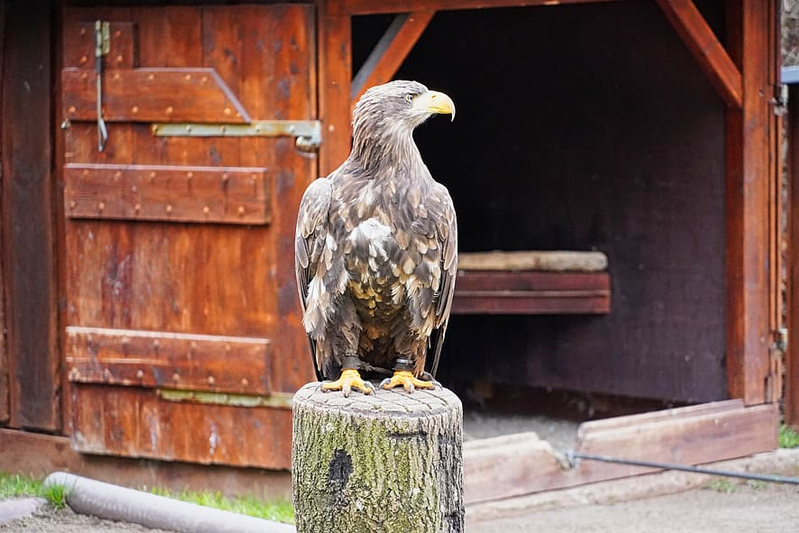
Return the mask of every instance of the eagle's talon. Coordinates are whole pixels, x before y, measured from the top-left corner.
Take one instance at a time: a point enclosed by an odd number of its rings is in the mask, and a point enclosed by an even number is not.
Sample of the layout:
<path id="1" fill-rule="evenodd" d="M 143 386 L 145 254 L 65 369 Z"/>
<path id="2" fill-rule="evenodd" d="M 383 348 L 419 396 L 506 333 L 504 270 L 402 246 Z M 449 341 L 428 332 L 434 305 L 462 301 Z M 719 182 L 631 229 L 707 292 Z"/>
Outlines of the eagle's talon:
<path id="1" fill-rule="evenodd" d="M 353 388 L 365 394 L 370 394 L 375 391 L 373 385 L 369 382 L 363 380 L 357 370 L 353 369 L 344 369 L 339 379 L 335 381 L 325 382 L 320 386 L 323 391 L 334 391 L 341 390 L 345 398 L 348 397 Z"/>
<path id="2" fill-rule="evenodd" d="M 417 388 L 422 389 L 435 389 L 436 385 L 434 382 L 422 380 L 415 377 L 413 375 L 410 371 L 403 370 L 401 371 L 396 371 L 391 378 L 383 380 L 380 386 L 385 389 L 390 389 L 401 386 L 409 393 L 413 393 Z"/>
<path id="3" fill-rule="evenodd" d="M 434 385 L 439 388 L 443 388 L 443 385 L 433 377 L 431 373 L 424 371 L 420 377 L 422 380 L 431 382 Z"/>

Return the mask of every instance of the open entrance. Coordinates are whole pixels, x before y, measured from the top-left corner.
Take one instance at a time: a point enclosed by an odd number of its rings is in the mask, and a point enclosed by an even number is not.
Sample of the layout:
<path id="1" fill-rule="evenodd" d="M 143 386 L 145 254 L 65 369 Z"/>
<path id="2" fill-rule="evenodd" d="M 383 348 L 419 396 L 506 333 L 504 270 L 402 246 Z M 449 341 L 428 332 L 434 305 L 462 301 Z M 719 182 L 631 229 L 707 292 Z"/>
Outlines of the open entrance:
<path id="1" fill-rule="evenodd" d="M 614 2 L 540 8 L 510 8 L 437 12 L 393 78 L 417 80 L 452 95 L 458 110 L 456 121 L 434 120 L 417 130 L 416 140 L 434 177 L 449 187 L 459 215 L 459 248 L 463 254 L 496 250 L 600 252 L 606 256 L 611 289 L 609 312 L 580 308 L 536 309 L 463 314 L 452 318 L 439 372 L 440 380 L 458 391 L 466 406 L 466 439 L 533 430 L 559 448 L 572 445 L 579 422 L 594 418 L 728 398 L 725 364 L 725 105 L 655 2 Z M 356 72 L 393 18 L 384 15 L 353 17 L 353 65 Z M 724 5 L 720 2 L 701 2 L 698 6 L 717 36 L 723 40 Z M 573 278 L 578 272 L 568 268 L 551 274 L 557 279 Z M 459 288 L 470 274 L 461 272 Z"/>

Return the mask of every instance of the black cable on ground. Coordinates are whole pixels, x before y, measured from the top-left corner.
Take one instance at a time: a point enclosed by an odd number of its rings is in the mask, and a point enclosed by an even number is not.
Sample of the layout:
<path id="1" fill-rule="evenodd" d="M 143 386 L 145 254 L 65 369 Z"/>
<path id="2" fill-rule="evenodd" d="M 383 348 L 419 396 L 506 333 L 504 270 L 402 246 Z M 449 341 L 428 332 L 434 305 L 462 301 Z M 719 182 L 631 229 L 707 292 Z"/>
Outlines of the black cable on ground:
<path id="1" fill-rule="evenodd" d="M 567 451 L 566 456 L 569 462 L 572 466 L 576 466 L 579 460 L 588 460 L 668 470 L 673 470 L 727 477 L 738 478 L 768 482 L 792 484 L 799 485 L 799 477 L 794 477 L 775 475 L 747 473 L 713 469 L 687 465 L 649 461 L 625 459 L 602 455 L 589 454 L 575 451 Z"/>

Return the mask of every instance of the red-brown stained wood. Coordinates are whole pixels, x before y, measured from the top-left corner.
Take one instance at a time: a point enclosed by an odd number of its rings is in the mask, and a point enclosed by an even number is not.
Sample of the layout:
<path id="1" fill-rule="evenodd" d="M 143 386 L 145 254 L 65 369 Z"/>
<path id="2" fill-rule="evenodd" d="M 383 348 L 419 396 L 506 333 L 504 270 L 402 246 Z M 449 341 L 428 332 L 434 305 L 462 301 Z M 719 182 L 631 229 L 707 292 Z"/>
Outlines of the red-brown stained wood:
<path id="1" fill-rule="evenodd" d="M 789 99 L 789 151 L 788 155 L 789 173 L 789 202 L 788 289 L 788 327 L 790 332 L 799 332 L 799 85 L 791 85 Z M 794 340 L 789 343 L 786 355 L 785 412 L 785 423 L 799 431 L 799 343 Z"/>
<path id="2" fill-rule="evenodd" d="M 103 65 L 105 70 L 122 69 L 131 69 L 137 66 L 136 26 L 129 22 L 109 22 L 109 51 L 104 57 Z M 91 21 L 70 25 L 68 32 L 64 33 L 64 64 L 91 70 L 95 70 L 95 22 Z"/>
<path id="3" fill-rule="evenodd" d="M 146 165 L 188 172 L 195 168 L 237 167 L 248 174 L 269 169 L 264 208 L 272 221 L 267 225 L 199 224 L 153 221 L 67 218 L 67 325 L 270 340 L 271 356 L 264 364 L 271 397 L 291 393 L 314 376 L 305 335 L 300 325 L 293 266 L 293 234 L 297 206 L 304 188 L 316 175 L 316 159 L 298 152 L 290 138 L 210 138 L 154 137 L 148 123 L 116 122 L 109 125 L 110 136 L 105 152 L 97 153 L 95 125 L 90 122 L 74 122 L 65 133 L 65 163 L 80 165 Z M 136 24 L 138 65 L 142 68 L 213 69 L 253 119 L 316 119 L 314 7 L 297 5 L 253 6 L 176 6 L 97 9 L 102 19 Z M 288 442 L 290 431 L 286 410 L 269 407 L 222 406 L 152 399 L 152 388 L 117 385 L 72 383 L 73 425 L 87 436 L 98 454 L 107 443 L 109 453 L 235 464 L 288 465 Z M 208 433 L 198 442 L 195 430 L 215 423 L 221 443 L 235 441 L 248 455 L 208 455 Z M 79 23 L 94 19 L 94 9 L 67 9 L 66 19 Z M 118 400 L 89 411 L 96 390 L 104 390 Z M 180 357 L 180 349 L 153 362 L 150 373 Z M 136 423 L 121 416 L 116 405 L 130 407 L 136 414 Z M 238 376 L 244 363 L 230 362 L 229 376 Z M 237 433 L 245 426 L 249 433 L 244 441 Z M 120 429 L 131 441 L 117 439 Z"/>
<path id="4" fill-rule="evenodd" d="M 330 16 L 326 14 L 320 18 L 319 97 L 319 116 L 323 123 L 322 143 L 319 154 L 319 176 L 325 176 L 332 172 L 348 157 L 351 144 L 351 117 L 350 113 L 352 68 L 351 45 L 351 21 L 349 16 Z M 328 9 L 335 8 L 335 4 L 327 3 Z"/>
<path id="5" fill-rule="evenodd" d="M 272 355 L 269 340 L 249 337 L 233 337 L 75 327 L 68 327 L 65 358 L 70 381 L 74 382 L 205 391 L 242 394 L 268 395 L 272 390 L 269 383 L 272 370 Z"/>
<path id="6" fill-rule="evenodd" d="M 242 224 L 267 224 L 271 218 L 271 203 L 272 186 L 265 169 L 253 167 L 243 168 L 140 165 L 66 164 L 64 171 L 65 188 L 64 195 L 66 217 L 77 218 L 198 222 Z"/>
<path id="7" fill-rule="evenodd" d="M 76 414 L 71 442 L 74 449 L 84 453 L 119 455 L 211 464 L 222 464 L 286 470 L 290 465 L 291 411 L 287 408 L 253 407 L 245 408 L 229 405 L 171 401 L 159 397 L 157 390 L 78 384 L 73 388 L 79 395 L 74 402 Z"/>
<path id="8" fill-rule="evenodd" d="M 51 23 L 48 4 L 41 2 L 15 2 L 6 8 L 2 87 L 2 174 L 3 178 L 2 213 L 2 262 L 4 270 L 8 361 L 10 388 L 10 425 L 52 431 L 60 428 L 60 363 L 57 338 L 57 304 L 52 210 L 51 139 L 53 120 L 51 113 Z"/>
<path id="9" fill-rule="evenodd" d="M 378 2 L 371 0 L 331 0 L 328 4 L 330 13 L 336 15 L 361 15 L 385 13 L 401 13 L 410 12 L 422 9 L 441 10 L 472 9 L 507 7 L 542 6 L 616 1 L 620 0 L 382 0 Z"/>
<path id="10" fill-rule="evenodd" d="M 357 92 L 352 99 L 351 110 L 367 89 L 373 86 L 383 84 L 391 80 L 428 25 L 435 12 L 428 10 L 421 10 L 410 13 L 392 40 L 382 49 L 374 52 L 381 54 L 360 87 L 356 88 Z M 380 42 L 377 47 L 382 47 Z M 371 60 L 367 60 L 368 65 Z"/>
<path id="11" fill-rule="evenodd" d="M 225 83 L 213 69 L 203 68 L 142 68 L 129 70 L 119 69 L 105 73 L 103 77 L 103 118 L 109 122 L 191 122 L 214 123 L 250 123 L 250 116 Z M 64 116 L 74 121 L 87 121 L 96 120 L 96 72 L 69 67 L 62 70 L 63 100 Z"/>
<path id="12" fill-rule="evenodd" d="M 579 452 L 630 459 L 688 464 L 699 464 L 744 456 L 777 448 L 777 429 L 779 414 L 776 404 L 748 407 L 715 404 L 711 409 L 692 407 L 670 410 L 663 417 L 646 414 L 592 422 L 592 431 L 582 431 L 577 448 Z M 524 433 L 464 443 L 464 496 L 467 504 L 493 500 L 652 472 L 654 469 L 583 460 L 576 468 L 564 470 L 548 442 L 539 440 L 535 434 Z M 604 421 L 608 428 L 601 429 Z"/>
<path id="13" fill-rule="evenodd" d="M 9 384 L 8 361 L 6 347 L 5 334 L 0 337 L 0 425 L 8 422 L 10 416 L 9 395 Z M 5 50 L 4 43 L 7 3 L 0 3 L 0 102 L 2 102 L 2 95 L 4 72 L 3 65 L 3 61 Z M 3 278 L 3 267 L 0 263 L 0 326 L 5 330 L 6 326 L 4 309 L 5 305 L 4 299 L 5 285 Z M 2 140 L 2 131 L 0 131 L 0 170 L 2 167 L 3 149 Z M 0 216 L 0 235 L 2 235 L 2 227 L 5 223 L 4 219 Z M 0 125 L 3 121 L 2 108 L 0 105 Z M 0 195 L 3 191 L 0 187 Z"/>
<path id="14" fill-rule="evenodd" d="M 610 312 L 610 278 L 607 272 L 586 273 L 524 272 L 460 271 L 458 277 L 451 313 L 459 314 L 601 314 Z"/>
<path id="15" fill-rule="evenodd" d="M 727 115 L 727 357 L 727 371 L 730 396 L 743 399 L 748 406 L 766 401 L 766 382 L 770 366 L 769 352 L 772 336 L 769 326 L 770 297 L 769 236 L 769 161 L 775 157 L 771 140 L 774 122 L 770 107 L 771 89 L 769 82 L 771 34 L 772 19 L 768 3 L 755 0 L 728 0 L 728 47 L 731 56 L 737 63 L 743 75 L 743 109 L 729 109 Z"/>
<path id="16" fill-rule="evenodd" d="M 721 97 L 729 107 L 738 108 L 742 107 L 742 79 L 740 71 L 730 58 L 723 46 L 716 37 L 710 27 L 694 4 L 692 0 L 658 0 L 658 4 L 686 45 Z"/>
<path id="17" fill-rule="evenodd" d="M 72 449 L 69 438 L 59 436 L 5 429 L 0 429 L 0 470 L 12 473 L 22 473 L 42 478 L 54 471 L 65 471 L 111 483 L 138 489 L 145 487 L 162 487 L 179 492 L 184 490 L 217 491 L 229 496 L 250 494 L 259 498 L 291 497 L 290 476 L 287 470 L 269 470 L 254 468 L 231 467 L 222 465 L 207 466 L 183 462 L 143 461 L 133 458 L 83 454 Z"/>

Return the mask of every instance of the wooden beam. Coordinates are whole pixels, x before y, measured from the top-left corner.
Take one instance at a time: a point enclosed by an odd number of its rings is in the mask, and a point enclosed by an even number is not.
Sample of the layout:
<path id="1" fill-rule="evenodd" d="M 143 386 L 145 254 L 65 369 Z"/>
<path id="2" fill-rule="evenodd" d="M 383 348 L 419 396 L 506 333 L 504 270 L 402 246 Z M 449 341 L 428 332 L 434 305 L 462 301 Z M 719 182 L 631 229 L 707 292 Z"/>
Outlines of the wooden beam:
<path id="1" fill-rule="evenodd" d="M 666 16 L 699 64 L 720 96 L 730 108 L 738 108 L 742 107 L 742 78 L 740 72 L 695 5 L 692 0 L 656 0 Z"/>
<path id="2" fill-rule="evenodd" d="M 2 173 L 2 259 L 5 286 L 10 404 L 10 425 L 52 431 L 60 429 L 60 363 L 57 327 L 58 304 L 54 231 L 53 199 L 55 184 L 51 174 L 53 125 L 51 64 L 54 55 L 51 45 L 52 20 L 49 1 L 11 2 L 6 12 L 2 91 Z"/>
<path id="3" fill-rule="evenodd" d="M 777 428 L 779 417 L 777 405 L 771 404 L 745 408 L 740 401 L 735 400 L 583 423 L 579 428 L 577 450 L 586 453 L 632 459 L 688 464 L 692 465 L 729 459 L 772 450 L 777 447 Z M 467 505 L 548 490 L 553 490 L 606 480 L 654 472 L 651 468 L 584 461 L 576 468 L 566 469 L 548 442 L 542 440 L 534 433 L 517 434 L 466 442 L 464 446 L 464 498 Z"/>
<path id="4" fill-rule="evenodd" d="M 434 11 L 416 11 L 411 13 L 398 15 L 381 38 L 353 80 L 351 91 L 351 104 L 354 108 L 355 103 L 368 88 L 385 83 L 391 80 L 424 31 L 435 13 Z"/>
<path id="5" fill-rule="evenodd" d="M 323 124 L 322 141 L 319 152 L 319 176 L 325 176 L 337 168 L 347 157 L 350 151 L 351 135 L 350 110 L 350 88 L 352 76 L 351 41 L 351 20 L 349 16 L 333 16 L 323 13 L 319 23 L 319 111 L 318 115 Z"/>
<path id="6" fill-rule="evenodd" d="M 9 384 L 8 359 L 6 349 L 5 335 L 0 335 L 0 424 L 4 424 L 8 421 L 10 416 L 9 395 Z M 4 37 L 7 3 L 0 1 L 0 103 L 3 101 L 3 78 L 4 72 L 3 68 L 4 48 L 5 41 Z M 4 297 L 3 265 L 0 262 L 0 328 L 6 329 L 6 325 L 4 311 L 5 306 Z M 3 155 L 2 148 L 2 131 L 0 131 L 0 169 L 2 169 L 2 161 Z M 0 124 L 3 124 L 2 106 L 0 105 Z M 0 235 L 2 235 L 2 227 L 4 220 L 0 216 Z M 0 189 L 0 194 L 2 194 L 2 189 Z"/>
<path id="7" fill-rule="evenodd" d="M 41 478 L 54 471 L 63 470 L 76 474 L 137 489 L 161 487 L 176 491 L 188 490 L 214 490 L 230 496 L 250 494 L 261 498 L 265 496 L 285 498 L 291 495 L 290 471 L 286 470 L 272 470 L 214 465 L 204 465 L 173 461 L 165 461 L 83 454 L 70 448 L 70 438 L 5 429 L 0 430 L 0 471 L 30 475 Z"/>
<path id="8" fill-rule="evenodd" d="M 788 155 L 789 173 L 788 218 L 789 222 L 788 269 L 788 328 L 795 336 L 799 330 L 799 85 L 792 85 L 790 89 L 789 102 L 789 147 Z M 799 339 L 789 339 L 786 366 L 785 401 L 785 422 L 799 432 Z"/>
<path id="9" fill-rule="evenodd" d="M 768 2 L 757 0 L 728 0 L 726 9 L 728 25 L 727 33 L 729 53 L 742 72 L 743 101 L 740 109 L 728 108 L 726 154 L 727 280 L 727 371 L 730 397 L 743 399 L 747 405 L 766 402 L 766 383 L 769 375 L 772 334 L 769 323 L 770 305 L 770 254 L 769 189 L 770 161 L 774 158 L 772 136 L 776 134 L 774 118 L 770 104 L 773 88 L 769 83 L 769 71 L 774 58 L 771 53 L 773 13 Z"/>
<path id="10" fill-rule="evenodd" d="M 510 7 L 545 6 L 553 5 L 607 2 L 620 0 L 474 0 L 382 0 L 378 2 L 371 0 L 341 0 L 339 1 L 331 1 L 329 5 L 329 13 L 335 15 L 358 15 L 396 13 L 402 13 L 420 10 L 453 10 Z"/>

